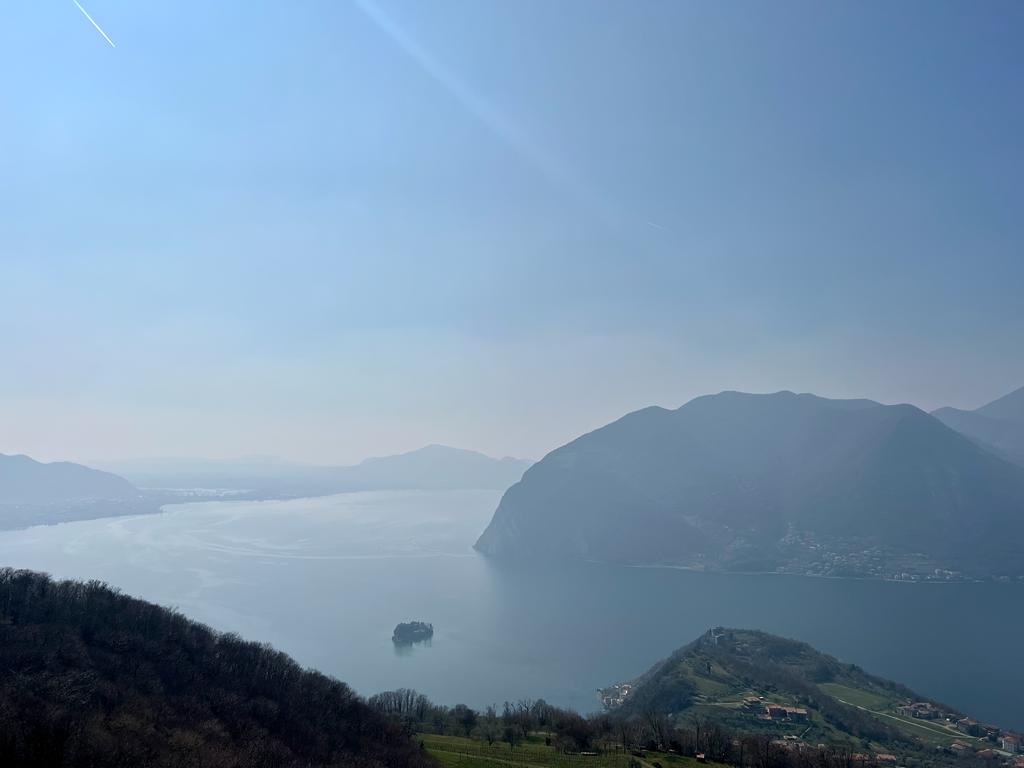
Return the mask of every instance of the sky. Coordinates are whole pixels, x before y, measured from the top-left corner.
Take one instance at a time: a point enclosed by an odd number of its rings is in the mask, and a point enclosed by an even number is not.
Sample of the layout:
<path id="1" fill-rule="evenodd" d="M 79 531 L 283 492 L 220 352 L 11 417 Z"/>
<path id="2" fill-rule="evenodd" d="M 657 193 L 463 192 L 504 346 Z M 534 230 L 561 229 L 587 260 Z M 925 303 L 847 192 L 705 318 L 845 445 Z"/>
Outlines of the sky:
<path id="1" fill-rule="evenodd" d="M 69 0 L 11 0 L 0 37 L 0 451 L 48 460 L 270 454 L 308 461 L 347 462 L 439 443 L 532 459 L 629 411 L 652 404 L 675 408 L 696 395 L 728 389 L 763 392 L 783 389 L 936 406 L 976 407 L 1024 384 L 1024 4 L 1017 2 L 736 2 L 668 0 L 247 0 L 81 0 L 113 47 Z"/>

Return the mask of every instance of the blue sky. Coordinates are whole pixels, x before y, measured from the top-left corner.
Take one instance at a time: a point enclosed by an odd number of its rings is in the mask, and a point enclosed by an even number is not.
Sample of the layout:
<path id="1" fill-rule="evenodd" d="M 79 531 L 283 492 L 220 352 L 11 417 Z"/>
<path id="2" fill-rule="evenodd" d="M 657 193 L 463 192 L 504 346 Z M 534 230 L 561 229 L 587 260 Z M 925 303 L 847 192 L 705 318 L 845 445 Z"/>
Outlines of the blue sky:
<path id="1" fill-rule="evenodd" d="M 8 2 L 0 38 L 0 361 L 0 452 L 26 452 L 46 459 L 268 453 L 319 461 L 347 461 L 439 442 L 532 458 L 627 411 L 654 403 L 672 407 L 709 390 L 787 390 L 973 408 L 1024 383 L 1024 5 L 1018 2 L 721 2 L 565 0 L 307 0 L 283 2 L 90 0 L 82 3 L 117 45 L 111 49 L 69 0 Z"/>

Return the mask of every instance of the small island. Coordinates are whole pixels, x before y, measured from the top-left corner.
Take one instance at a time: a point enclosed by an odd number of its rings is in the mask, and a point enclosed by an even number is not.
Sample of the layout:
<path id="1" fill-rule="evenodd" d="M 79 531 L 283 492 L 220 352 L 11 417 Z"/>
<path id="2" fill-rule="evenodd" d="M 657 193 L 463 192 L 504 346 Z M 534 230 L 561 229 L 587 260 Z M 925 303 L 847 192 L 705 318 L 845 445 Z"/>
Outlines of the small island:
<path id="1" fill-rule="evenodd" d="M 410 622 L 399 623 L 395 628 L 392 639 L 395 644 L 410 644 L 431 639 L 433 635 L 433 625 L 422 621 L 414 621 Z"/>

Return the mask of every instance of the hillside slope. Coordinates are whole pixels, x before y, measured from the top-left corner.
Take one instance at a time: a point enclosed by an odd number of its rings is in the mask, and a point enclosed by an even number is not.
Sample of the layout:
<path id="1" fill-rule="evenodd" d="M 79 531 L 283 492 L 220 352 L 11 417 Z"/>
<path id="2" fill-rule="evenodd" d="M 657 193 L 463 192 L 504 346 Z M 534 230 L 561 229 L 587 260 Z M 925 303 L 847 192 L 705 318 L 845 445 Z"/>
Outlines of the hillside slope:
<path id="1" fill-rule="evenodd" d="M 302 668 L 282 653 L 231 635 L 220 635 L 171 611 L 123 596 L 99 583 L 56 582 L 41 574 L 5 569 L 0 570 L 0 709 L 0 765 L 88 767 L 123 766 L 276 766 L 283 768 L 314 766 L 416 767 L 429 764 L 404 733 L 366 705 L 345 684 Z"/>
<path id="2" fill-rule="evenodd" d="M 729 392 L 695 399 L 675 411 L 649 408 L 630 414 L 550 453 L 504 494 L 494 518 L 475 546 L 483 553 L 503 557 L 575 558 L 627 563 L 680 565 L 738 570 L 784 570 L 842 575 L 887 575 L 912 568 L 927 574 L 938 568 L 985 574 L 1024 574 L 1024 553 L 1010 541 L 1024 537 L 1024 469 L 1009 464 L 911 405 L 885 406 L 865 400 L 841 401 L 784 392 L 764 396 Z"/>
<path id="3" fill-rule="evenodd" d="M 931 414 L 948 426 L 969 437 L 979 444 L 1015 463 L 1024 466 L 1024 387 L 1011 393 L 973 411 L 947 407 L 934 410 Z"/>
<path id="4" fill-rule="evenodd" d="M 859 749 L 883 748 L 902 750 L 947 746 L 965 737 L 944 721 L 948 717 L 954 720 L 964 715 L 926 698 L 897 683 L 873 676 L 853 665 L 844 664 L 806 644 L 753 630 L 717 628 L 678 650 L 636 680 L 616 712 L 625 717 L 654 712 L 669 716 L 680 723 L 697 719 L 714 722 L 738 732 L 772 732 L 779 736 L 798 736 L 807 743 L 844 743 Z M 912 702 L 924 703 L 943 715 L 925 723 L 900 714 L 900 708 Z"/>
<path id="5" fill-rule="evenodd" d="M 139 495 L 138 490 L 124 478 L 78 464 L 67 462 L 42 463 L 23 455 L 0 455 L 0 505 L 7 504 L 41 505 L 83 500 L 108 499 L 124 499 Z"/>
<path id="6" fill-rule="evenodd" d="M 1024 386 L 1014 391 L 976 409 L 977 413 L 990 418 L 1004 419 L 1024 424 Z"/>
<path id="7" fill-rule="evenodd" d="M 429 445 L 417 450 L 393 456 L 366 459 L 353 467 L 340 467 L 335 470 L 337 480 L 348 487 L 362 489 L 423 489 L 438 490 L 461 489 L 493 489 L 504 490 L 519 480 L 532 462 L 508 457 L 499 459 L 474 451 L 439 445 Z"/>

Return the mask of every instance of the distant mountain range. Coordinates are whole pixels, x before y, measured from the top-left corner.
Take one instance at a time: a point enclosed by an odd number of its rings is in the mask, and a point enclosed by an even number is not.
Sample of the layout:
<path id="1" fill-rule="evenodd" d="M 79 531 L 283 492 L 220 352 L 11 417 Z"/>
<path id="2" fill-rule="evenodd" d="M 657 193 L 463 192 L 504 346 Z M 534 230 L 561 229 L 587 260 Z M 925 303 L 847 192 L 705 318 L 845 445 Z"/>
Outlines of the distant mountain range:
<path id="1" fill-rule="evenodd" d="M 243 490 L 276 495 L 323 495 L 348 491 L 413 489 L 422 490 L 488 489 L 503 490 L 519 480 L 532 462 L 513 458 L 496 459 L 474 451 L 438 445 L 431 445 L 400 455 L 367 459 L 354 466 L 327 466 L 292 462 L 272 457 L 250 457 L 224 460 L 179 458 L 129 460 L 118 462 L 98 462 L 99 466 L 117 472 L 143 488 L 210 488 Z"/>
<path id="2" fill-rule="evenodd" d="M 114 474 L 97 470 L 78 464 L 67 462 L 42 463 L 23 455 L 0 455 L 0 504 L 48 504 L 101 499 L 125 499 L 138 496 L 140 492 L 130 482 Z"/>
<path id="3" fill-rule="evenodd" d="M 355 466 L 321 466 L 292 462 L 268 456 L 220 460 L 176 458 L 101 462 L 102 470 L 68 462 L 41 463 L 26 456 L 0 455 L 0 530 L 93 518 L 156 512 L 165 504 L 202 499 L 252 499 L 326 495 L 343 492 L 377 490 L 416 490 L 505 489 L 518 480 L 531 462 L 512 458 L 495 459 L 473 451 L 432 445 L 402 455 L 368 459 Z"/>
<path id="4" fill-rule="evenodd" d="M 628 415 L 549 453 L 506 492 L 490 524 L 475 546 L 483 553 L 498 557 L 582 559 L 633 564 L 655 564 L 742 571 L 774 571 L 830 575 L 921 578 L 1024 575 L 1024 471 L 910 404 L 889 406 L 866 400 L 833 400 L 789 392 L 761 395 L 726 392 L 695 399 L 675 411 L 652 407 Z"/>
<path id="5" fill-rule="evenodd" d="M 143 492 L 122 477 L 70 462 L 41 463 L 27 456 L 0 454 L 0 529 L 24 528 L 34 525 L 120 515 L 156 512 L 163 501 Z"/>
<path id="6" fill-rule="evenodd" d="M 999 399 L 977 409 L 970 411 L 947 407 L 932 412 L 933 416 L 952 428 L 971 438 L 981 445 L 1011 461 L 1024 466 L 1024 387 L 1015 391 Z"/>

